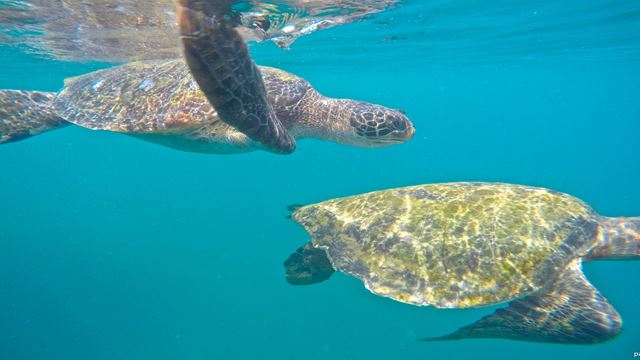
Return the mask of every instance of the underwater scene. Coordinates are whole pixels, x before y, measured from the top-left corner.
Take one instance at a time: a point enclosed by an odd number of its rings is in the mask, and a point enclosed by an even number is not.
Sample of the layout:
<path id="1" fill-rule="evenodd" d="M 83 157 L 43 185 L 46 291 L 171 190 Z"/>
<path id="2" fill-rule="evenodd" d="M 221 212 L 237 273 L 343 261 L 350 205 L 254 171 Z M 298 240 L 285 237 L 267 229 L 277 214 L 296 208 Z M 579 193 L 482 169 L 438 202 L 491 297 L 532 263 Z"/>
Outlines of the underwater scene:
<path id="1" fill-rule="evenodd" d="M 518 1 L 330 0 L 234 1 L 228 0 L 0 0 L 0 360 L 216 359 L 640 359 L 640 2 L 617 0 Z"/>

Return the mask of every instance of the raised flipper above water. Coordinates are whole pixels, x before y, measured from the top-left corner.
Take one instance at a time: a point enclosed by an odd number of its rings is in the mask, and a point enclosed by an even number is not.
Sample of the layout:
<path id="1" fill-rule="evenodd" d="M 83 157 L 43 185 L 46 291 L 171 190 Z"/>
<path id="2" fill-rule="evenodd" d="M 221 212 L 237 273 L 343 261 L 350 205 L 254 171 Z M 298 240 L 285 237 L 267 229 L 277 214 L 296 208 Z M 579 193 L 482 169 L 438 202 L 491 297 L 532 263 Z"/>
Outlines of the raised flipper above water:
<path id="1" fill-rule="evenodd" d="M 265 145 L 269 150 L 280 153 L 292 153 L 296 146 L 295 141 L 277 117 L 268 98 L 261 74 L 249 55 L 248 48 L 240 34 L 233 27 L 232 22 L 229 18 L 233 1 L 227 0 L 180 0 L 177 13 L 186 60 L 197 83 L 224 122 L 234 127 L 252 139 Z"/>
<path id="2" fill-rule="evenodd" d="M 570 264 L 546 292 L 510 302 L 508 307 L 496 310 L 494 314 L 489 315 L 448 335 L 425 339 L 425 341 L 444 340 L 453 340 L 469 338 L 502 338 L 540 342 L 579 344 L 599 343 L 613 338 L 621 331 L 622 322 L 618 313 L 594 287 L 590 284 L 581 271 L 580 261 L 577 260 Z"/>
<path id="3" fill-rule="evenodd" d="M 51 92 L 12 90 L 0 90 L 0 144 L 22 140 L 46 131 L 62 127 L 68 124 L 65 120 L 57 115 L 52 109 L 51 105 L 56 94 Z"/>

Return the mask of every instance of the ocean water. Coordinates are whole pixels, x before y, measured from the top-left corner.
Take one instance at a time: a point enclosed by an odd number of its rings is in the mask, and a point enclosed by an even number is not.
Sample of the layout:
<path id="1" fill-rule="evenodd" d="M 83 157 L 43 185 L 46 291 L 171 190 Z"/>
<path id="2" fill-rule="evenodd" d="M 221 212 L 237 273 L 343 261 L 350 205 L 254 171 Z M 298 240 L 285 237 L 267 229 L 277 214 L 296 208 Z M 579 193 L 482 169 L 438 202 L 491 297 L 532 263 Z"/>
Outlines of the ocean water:
<path id="1" fill-rule="evenodd" d="M 640 261 L 603 261 L 584 264 L 585 274 L 621 314 L 625 330 L 612 341 L 591 346 L 561 345 L 487 339 L 426 343 L 415 339 L 445 334 L 494 311 L 495 307 L 449 311 L 403 304 L 371 294 L 357 280 L 338 273 L 325 283 L 298 288 L 285 283 L 282 262 L 309 237 L 287 217 L 287 204 L 312 202 L 391 187 L 450 181 L 496 181 L 541 186 L 573 194 L 608 216 L 640 216 L 640 5 L 633 1 L 588 0 L 555 2 L 539 1 L 415 1 L 357 23 L 339 26 L 300 38 L 287 52 L 268 42 L 250 46 L 254 59 L 260 64 L 280 67 L 306 78 L 320 91 L 329 96 L 355 98 L 404 109 L 416 125 L 416 137 L 406 144 L 380 149 L 353 148 L 314 140 L 300 141 L 297 152 L 286 157 L 263 152 L 224 156 L 180 152 L 119 134 L 69 127 L 0 147 L 0 359 L 454 359 L 632 359 L 640 347 Z M 10 46 L 0 46 L 0 88 L 57 91 L 66 77 L 85 73 L 111 64 L 62 62 L 30 55 Z"/>

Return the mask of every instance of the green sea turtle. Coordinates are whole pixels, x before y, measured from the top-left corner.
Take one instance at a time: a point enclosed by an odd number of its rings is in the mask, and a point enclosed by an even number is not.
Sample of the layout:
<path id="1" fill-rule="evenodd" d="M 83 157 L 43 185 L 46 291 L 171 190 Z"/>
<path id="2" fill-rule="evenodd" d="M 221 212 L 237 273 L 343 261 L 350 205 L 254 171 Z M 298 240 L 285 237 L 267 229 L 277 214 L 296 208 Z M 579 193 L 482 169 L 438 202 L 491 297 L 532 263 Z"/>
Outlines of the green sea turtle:
<path id="1" fill-rule="evenodd" d="M 638 258 L 640 254 L 640 218 L 598 216 L 586 203 L 568 195 L 541 188 L 495 183 L 449 183 L 406 187 L 335 199 L 297 208 L 291 217 L 308 231 L 312 240 L 292 254 L 284 263 L 288 282 L 297 285 L 313 284 L 328 279 L 335 269 L 360 279 L 372 293 L 414 305 L 429 305 L 440 308 L 462 308 L 479 307 L 511 301 L 508 306 L 450 334 L 427 340 L 436 340 L 491 337 L 556 343 L 594 343 L 613 338 L 621 330 L 622 322 L 617 312 L 583 275 L 581 265 L 583 260 L 623 258 Z"/>
<path id="2" fill-rule="evenodd" d="M 263 149 L 265 147 L 221 120 L 198 87 L 183 59 L 167 61 L 150 61 L 131 63 L 68 79 L 64 88 L 58 93 L 32 91 L 0 90 L 0 143 L 20 140 L 48 130 L 62 127 L 70 123 L 94 130 L 105 130 L 124 133 L 184 151 L 211 153 L 235 153 Z M 321 95 L 304 79 L 275 68 L 260 67 L 270 101 L 276 114 L 283 122 L 287 130 L 296 138 L 312 137 L 357 146 L 382 146 L 396 144 L 411 138 L 414 130 L 410 121 L 399 111 L 368 103 L 345 99 L 333 99 Z"/>
<path id="3" fill-rule="evenodd" d="M 177 12 L 186 59 L 135 62 L 69 79 L 58 94 L 34 91 L 0 90 L 0 143 L 20 140 L 47 130 L 58 128 L 71 123 L 91 129 L 120 132 L 185 151 L 212 153 L 235 153 L 261 149 L 290 154 L 295 148 L 295 138 L 312 137 L 357 146 L 375 147 L 395 144 L 411 139 L 414 131 L 413 125 L 402 112 L 374 104 L 348 99 L 333 99 L 321 95 L 305 80 L 282 70 L 255 65 L 242 38 L 232 26 L 228 1 L 196 1 L 182 0 Z"/>

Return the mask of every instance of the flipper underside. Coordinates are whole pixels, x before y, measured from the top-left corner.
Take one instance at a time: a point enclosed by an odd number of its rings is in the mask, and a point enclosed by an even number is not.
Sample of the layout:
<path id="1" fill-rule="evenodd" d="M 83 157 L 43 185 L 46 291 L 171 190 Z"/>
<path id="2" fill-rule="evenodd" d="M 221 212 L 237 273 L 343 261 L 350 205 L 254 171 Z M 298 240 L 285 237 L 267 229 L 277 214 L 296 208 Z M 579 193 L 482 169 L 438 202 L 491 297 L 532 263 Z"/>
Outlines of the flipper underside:
<path id="1" fill-rule="evenodd" d="M 462 339 L 469 338 L 502 338 L 528 341 L 573 344 L 591 344 L 606 341 L 616 336 L 621 330 L 622 322 L 618 313 L 582 274 L 580 259 L 571 263 L 545 293 L 533 295 L 511 302 L 508 307 L 500 309 L 474 323 L 461 328 L 450 334 L 439 337 L 424 339 L 425 341 Z"/>
<path id="2" fill-rule="evenodd" d="M 55 93 L 35 91 L 9 90 L 0 90 L 0 144 L 5 143 L 19 141 L 46 131 L 64 126 L 68 124 L 65 120 L 55 114 L 51 106 Z"/>
<path id="3" fill-rule="evenodd" d="M 272 105 L 268 100 L 265 86 L 259 70 L 250 57 L 247 46 L 239 33 L 233 28 L 231 20 L 226 17 L 230 14 L 230 5 L 234 2 L 229 0 L 180 0 L 177 13 L 186 60 L 195 80 L 222 120 L 245 134 L 252 139 L 264 144 L 269 150 L 280 153 L 292 153 L 295 149 L 295 141 L 277 117 Z"/>

